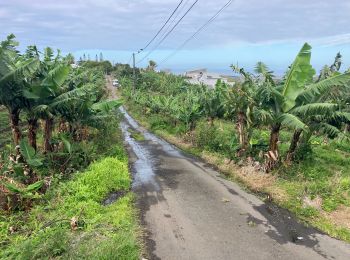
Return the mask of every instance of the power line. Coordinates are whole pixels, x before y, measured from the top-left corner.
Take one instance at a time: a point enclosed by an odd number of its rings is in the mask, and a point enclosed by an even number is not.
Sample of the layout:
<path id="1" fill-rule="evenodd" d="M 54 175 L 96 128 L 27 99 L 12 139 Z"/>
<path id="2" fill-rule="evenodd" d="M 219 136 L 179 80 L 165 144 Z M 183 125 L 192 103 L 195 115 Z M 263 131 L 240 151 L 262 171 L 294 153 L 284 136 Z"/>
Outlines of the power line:
<path id="1" fill-rule="evenodd" d="M 140 49 L 142 51 L 146 49 L 156 38 L 168 23 L 173 16 L 176 12 L 180 6 L 183 2 L 185 0 L 181 0 L 180 2 L 170 16 L 164 24 L 152 39 L 148 42 L 144 48 Z"/>
<path id="2" fill-rule="evenodd" d="M 155 51 L 160 45 L 173 31 L 183 19 L 192 9 L 194 6 L 199 0 L 196 0 L 189 8 L 184 14 L 178 21 L 171 29 L 160 41 L 150 52 L 139 61 L 136 63 L 138 64 L 140 63 L 148 57 L 151 56 L 149 55 Z"/>
<path id="3" fill-rule="evenodd" d="M 184 14 L 172 28 L 160 41 L 150 52 L 139 61 L 136 63 L 138 64 L 140 63 L 147 58 L 150 54 L 154 52 L 155 49 L 159 47 L 159 46 L 173 31 L 183 19 L 192 9 L 199 0 L 196 0 L 189 8 Z"/>
<path id="4" fill-rule="evenodd" d="M 170 22 L 168 23 L 166 27 L 163 31 L 159 36 L 161 38 L 163 38 L 168 31 L 170 27 L 171 27 L 182 12 L 187 5 L 189 1 L 190 0 L 186 0 L 179 9 L 178 11 L 174 16 Z"/>
<path id="5" fill-rule="evenodd" d="M 219 16 L 220 13 L 230 5 L 233 1 L 234 0 L 230 0 L 217 12 L 205 23 L 192 35 L 185 41 L 184 41 L 182 45 L 181 45 L 174 51 L 160 62 L 159 64 L 163 63 L 170 59 L 172 57 L 179 51 L 190 41 L 197 35 L 202 31 Z"/>

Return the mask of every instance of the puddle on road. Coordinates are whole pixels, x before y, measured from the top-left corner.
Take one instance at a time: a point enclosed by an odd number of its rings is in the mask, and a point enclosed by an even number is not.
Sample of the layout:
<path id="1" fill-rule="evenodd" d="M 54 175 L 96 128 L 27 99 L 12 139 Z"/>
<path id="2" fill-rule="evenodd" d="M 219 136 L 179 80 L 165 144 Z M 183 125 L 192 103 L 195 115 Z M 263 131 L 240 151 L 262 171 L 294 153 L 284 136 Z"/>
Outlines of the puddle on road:
<path id="1" fill-rule="evenodd" d="M 128 114 L 124 108 L 125 107 L 120 107 L 119 109 L 124 116 L 126 120 L 132 127 L 136 129 L 140 127 L 139 126 L 137 122 Z"/>
<path id="2" fill-rule="evenodd" d="M 133 164 L 133 170 L 134 178 L 133 182 L 132 187 L 133 188 L 144 185 L 152 185 L 155 191 L 159 191 L 160 188 L 155 178 L 155 174 L 153 170 L 154 162 L 146 149 L 145 149 L 139 144 L 138 144 L 136 140 L 132 138 L 130 132 L 128 131 L 129 125 L 122 121 L 120 125 L 123 133 L 124 139 L 129 145 L 136 156 L 137 160 Z"/>
<path id="3" fill-rule="evenodd" d="M 124 108 L 125 107 L 120 107 L 120 110 L 124 116 L 129 125 L 135 129 L 140 130 L 144 136 L 146 140 L 149 140 L 160 145 L 161 145 L 163 151 L 172 156 L 183 158 L 183 156 L 179 150 L 172 145 L 158 137 L 152 134 L 147 131 L 141 131 L 140 128 L 139 124 L 128 114 Z"/>

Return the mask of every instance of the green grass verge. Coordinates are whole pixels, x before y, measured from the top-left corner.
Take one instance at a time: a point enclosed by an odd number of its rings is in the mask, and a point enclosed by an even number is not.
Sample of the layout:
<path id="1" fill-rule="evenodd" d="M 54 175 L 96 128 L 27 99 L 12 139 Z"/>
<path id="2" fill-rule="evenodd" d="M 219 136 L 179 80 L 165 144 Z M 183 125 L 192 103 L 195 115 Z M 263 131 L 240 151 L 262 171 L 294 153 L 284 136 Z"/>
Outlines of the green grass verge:
<path id="1" fill-rule="evenodd" d="M 121 161 L 115 158 L 109 157 L 92 164 L 85 172 L 75 174 L 72 180 L 58 183 L 56 188 L 52 188 L 45 196 L 43 203 L 34 207 L 29 214 L 19 213 L 10 216 L 0 215 L 0 259 L 50 259 L 54 258 L 69 259 L 138 259 L 140 255 L 139 228 L 135 210 L 133 204 L 134 196 L 130 191 L 131 181 L 126 160 Z M 113 203 L 107 206 L 102 205 L 102 201 L 112 192 L 125 191 L 125 195 Z M 74 216 L 78 221 L 77 230 L 71 230 L 71 220 Z M 8 230 L 13 230 L 13 234 Z"/>

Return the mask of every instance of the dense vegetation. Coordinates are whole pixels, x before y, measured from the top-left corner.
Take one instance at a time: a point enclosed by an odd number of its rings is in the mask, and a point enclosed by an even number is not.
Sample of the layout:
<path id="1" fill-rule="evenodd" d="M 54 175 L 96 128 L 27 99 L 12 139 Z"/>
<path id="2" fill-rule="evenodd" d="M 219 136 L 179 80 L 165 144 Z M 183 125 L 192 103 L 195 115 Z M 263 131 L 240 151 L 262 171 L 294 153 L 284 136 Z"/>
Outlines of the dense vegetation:
<path id="1" fill-rule="evenodd" d="M 105 74 L 111 66 L 109 62 L 83 62 L 78 66 L 72 66 L 74 59 L 72 55 L 62 56 L 58 50 L 55 54 L 51 48 L 46 48 L 42 52 L 34 46 L 29 46 L 23 54 L 19 53 L 16 48 L 18 44 L 12 34 L 0 46 L 0 214 L 0 258 L 13 259 L 31 259 L 61 257 L 68 258 L 97 258 L 102 257 L 122 259 L 138 259 L 139 254 L 138 235 L 138 226 L 133 206 L 133 195 L 129 192 L 131 179 L 128 170 L 128 162 L 122 144 L 115 109 L 121 104 L 117 101 L 109 101 L 105 85 Z M 105 206 L 103 202 L 112 193 L 118 194 L 117 201 Z"/>
<path id="2" fill-rule="evenodd" d="M 264 176 L 271 181 L 260 186 L 256 183 L 248 183 L 247 176 L 240 175 L 240 180 L 257 191 L 269 193 L 272 199 L 291 210 L 301 218 L 308 221 L 335 236 L 350 240 L 350 223 L 346 216 L 350 205 L 350 145 L 349 141 L 350 119 L 350 93 L 349 88 L 350 72 L 340 73 L 341 55 L 337 55 L 333 64 L 324 67 L 317 77 L 311 65 L 311 47 L 305 43 L 282 79 L 277 79 L 263 62 L 257 63 L 254 74 L 236 66 L 232 66 L 233 72 L 241 77 L 232 85 L 218 81 L 214 89 L 199 85 L 190 85 L 183 77 L 164 73 L 156 73 L 152 68 L 138 74 L 136 90 L 131 77 L 116 74 L 122 78 L 122 91 L 131 113 L 142 122 L 158 133 L 173 140 L 173 136 L 181 137 L 181 141 L 174 142 L 181 145 L 183 141 L 190 145 L 191 151 L 201 155 L 203 150 L 222 159 L 213 161 L 218 163 L 235 161 L 238 165 L 254 167 L 255 175 Z"/>

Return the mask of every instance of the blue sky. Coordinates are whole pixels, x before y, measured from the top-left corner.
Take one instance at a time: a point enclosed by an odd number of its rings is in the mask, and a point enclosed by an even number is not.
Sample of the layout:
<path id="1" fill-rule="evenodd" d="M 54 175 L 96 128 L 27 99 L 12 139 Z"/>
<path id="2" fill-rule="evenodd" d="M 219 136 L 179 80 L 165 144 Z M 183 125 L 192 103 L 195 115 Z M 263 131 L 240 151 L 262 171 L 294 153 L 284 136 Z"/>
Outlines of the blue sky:
<path id="1" fill-rule="evenodd" d="M 177 71 L 201 67 L 206 67 L 212 70 L 228 72 L 232 63 L 252 69 L 257 61 L 263 61 L 280 75 L 292 61 L 302 44 L 307 41 L 313 46 L 312 63 L 317 70 L 323 65 L 332 63 L 335 54 L 339 51 L 343 54 L 343 69 L 350 67 L 350 30 L 349 24 L 350 0 L 267 0 L 234 0 L 232 4 L 207 28 L 167 62 L 158 64 L 160 68 L 168 68 Z M 65 53 L 72 52 L 78 58 L 84 53 L 89 53 L 92 58 L 102 50 L 104 57 L 114 62 L 128 62 L 132 51 L 136 51 L 144 46 L 158 30 L 179 2 L 178 0 L 61 0 L 0 0 L 0 23 L 1 27 L 0 38 L 3 39 L 8 33 L 14 33 L 20 42 L 22 49 L 31 44 L 35 44 L 42 48 L 48 46 L 61 49 Z M 225 4 L 228 0 L 200 0 L 164 43 L 148 57 L 159 62 L 174 50 Z M 195 0 L 184 0 L 178 18 Z M 147 59 L 139 65 L 143 66 L 147 63 Z M 142 53 L 137 56 L 138 61 L 143 55 Z"/>

